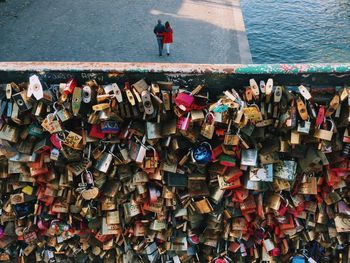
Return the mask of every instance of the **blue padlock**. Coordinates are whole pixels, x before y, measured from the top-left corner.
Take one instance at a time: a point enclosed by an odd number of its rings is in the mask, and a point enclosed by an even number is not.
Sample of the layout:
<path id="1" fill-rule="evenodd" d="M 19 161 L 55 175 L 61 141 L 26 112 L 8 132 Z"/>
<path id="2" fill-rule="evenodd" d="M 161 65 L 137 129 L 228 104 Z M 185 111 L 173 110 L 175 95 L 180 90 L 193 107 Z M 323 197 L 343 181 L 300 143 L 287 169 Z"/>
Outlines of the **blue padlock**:
<path id="1" fill-rule="evenodd" d="M 305 258 L 302 256 L 294 256 L 292 259 L 292 263 L 305 263 Z"/>
<path id="2" fill-rule="evenodd" d="M 192 156 L 193 160 L 200 164 L 204 164 L 208 163 L 211 159 L 212 155 L 212 149 L 211 145 L 207 142 L 202 142 L 200 145 L 192 150 Z"/>

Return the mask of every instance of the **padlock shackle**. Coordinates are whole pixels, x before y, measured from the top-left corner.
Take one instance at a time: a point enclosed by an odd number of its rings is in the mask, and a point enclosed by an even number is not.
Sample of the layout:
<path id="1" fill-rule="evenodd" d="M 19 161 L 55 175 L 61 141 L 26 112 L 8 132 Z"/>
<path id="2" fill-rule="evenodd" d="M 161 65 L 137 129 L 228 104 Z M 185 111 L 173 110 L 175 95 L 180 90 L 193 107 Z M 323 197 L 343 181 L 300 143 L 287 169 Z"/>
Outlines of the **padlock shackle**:
<path id="1" fill-rule="evenodd" d="M 207 123 L 208 117 L 208 116 L 212 116 L 213 120 L 212 118 L 212 123 L 210 124 L 214 124 L 216 119 L 215 116 L 215 114 L 213 112 L 209 111 L 208 112 L 205 116 L 204 122 Z"/>

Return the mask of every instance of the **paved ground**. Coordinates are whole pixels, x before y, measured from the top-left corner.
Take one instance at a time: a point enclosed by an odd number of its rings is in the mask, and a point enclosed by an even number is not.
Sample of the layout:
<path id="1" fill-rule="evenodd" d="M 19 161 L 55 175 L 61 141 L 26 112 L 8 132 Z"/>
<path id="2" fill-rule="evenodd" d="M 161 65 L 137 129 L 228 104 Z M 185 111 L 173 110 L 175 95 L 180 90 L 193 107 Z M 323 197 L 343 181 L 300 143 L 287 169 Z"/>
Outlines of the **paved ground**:
<path id="1" fill-rule="evenodd" d="M 162 62 L 219 63 L 245 63 L 252 62 L 240 7 L 239 0 L 140 0 L 136 1 L 124 0 L 8 0 L 0 3 L 0 61 L 119 61 Z M 169 20 L 174 30 L 174 42 L 170 57 L 158 57 L 157 46 L 153 31 L 157 19 Z"/>

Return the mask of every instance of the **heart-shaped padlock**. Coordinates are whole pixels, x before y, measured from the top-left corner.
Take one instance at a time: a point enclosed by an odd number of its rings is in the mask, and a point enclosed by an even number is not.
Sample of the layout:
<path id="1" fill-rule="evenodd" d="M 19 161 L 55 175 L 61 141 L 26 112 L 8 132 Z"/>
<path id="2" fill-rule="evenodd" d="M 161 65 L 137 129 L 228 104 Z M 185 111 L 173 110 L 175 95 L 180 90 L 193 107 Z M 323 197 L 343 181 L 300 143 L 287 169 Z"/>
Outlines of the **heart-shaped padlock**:
<path id="1" fill-rule="evenodd" d="M 204 164 L 208 163 L 211 159 L 212 155 L 212 149 L 211 145 L 207 142 L 202 142 L 201 144 L 192 150 L 192 154 L 193 160 L 200 164 Z"/>

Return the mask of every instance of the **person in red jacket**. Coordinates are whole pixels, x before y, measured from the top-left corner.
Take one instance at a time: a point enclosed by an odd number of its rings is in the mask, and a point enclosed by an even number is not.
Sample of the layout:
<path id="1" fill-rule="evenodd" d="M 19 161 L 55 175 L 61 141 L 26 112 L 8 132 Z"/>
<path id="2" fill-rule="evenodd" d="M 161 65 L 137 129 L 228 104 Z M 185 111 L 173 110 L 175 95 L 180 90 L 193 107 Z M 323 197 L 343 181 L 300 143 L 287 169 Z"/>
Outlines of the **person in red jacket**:
<path id="1" fill-rule="evenodd" d="M 173 31 L 168 21 L 165 24 L 165 30 L 163 34 L 163 43 L 166 49 L 168 57 L 170 54 L 170 44 L 173 43 Z"/>

